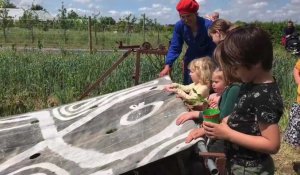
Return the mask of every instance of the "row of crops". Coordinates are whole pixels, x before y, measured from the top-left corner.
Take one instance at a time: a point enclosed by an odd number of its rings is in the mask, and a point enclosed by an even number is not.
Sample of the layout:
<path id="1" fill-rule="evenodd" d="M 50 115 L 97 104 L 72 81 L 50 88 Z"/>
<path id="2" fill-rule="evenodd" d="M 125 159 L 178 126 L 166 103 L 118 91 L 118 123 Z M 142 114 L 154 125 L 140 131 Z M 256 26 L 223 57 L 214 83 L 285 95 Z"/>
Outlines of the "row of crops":
<path id="1" fill-rule="evenodd" d="M 53 54 L 38 52 L 15 52 L 6 50 L 0 53 L 0 116 L 5 116 L 23 113 L 77 101 L 81 94 L 105 72 L 123 53 L 121 52 L 113 52 L 99 53 L 92 55 L 84 53 L 75 53 Z M 297 58 L 289 54 L 280 46 L 275 46 L 274 74 L 280 86 L 287 110 L 294 101 L 296 94 L 296 86 L 293 79 L 292 71 Z M 108 93 L 134 86 L 134 82 L 133 78 L 135 66 L 136 54 L 131 54 L 105 81 L 90 94 L 89 97 Z M 159 58 L 154 56 L 142 56 L 142 63 L 140 83 L 146 82 L 156 78 L 163 65 L 163 58 Z M 174 81 L 181 82 L 182 78 L 181 73 L 181 64 L 179 59 L 175 64 L 174 71 L 172 75 Z M 281 120 L 285 125 L 287 120 Z"/>
<path id="2" fill-rule="evenodd" d="M 53 54 L 38 52 L 15 52 L 6 50 L 0 53 L 0 77 L 1 81 L 0 86 L 0 116 L 4 116 L 27 112 L 68 103 L 76 101 L 84 91 L 102 75 L 123 53 L 121 52 L 115 52 L 99 53 L 92 55 L 85 53 L 75 53 Z M 105 81 L 90 94 L 92 96 L 105 94 L 129 87 L 134 85 L 133 75 L 135 68 L 135 54 L 131 54 Z M 157 60 L 164 58 L 146 56 L 142 58 L 140 83 L 145 82 L 156 78 L 162 66 L 163 60 Z M 180 72 L 175 72 L 174 77 L 181 82 L 181 76 L 176 76 Z M 178 68 L 176 70 L 180 71 L 182 69 Z"/>
<path id="3" fill-rule="evenodd" d="M 83 52 L 69 53 L 66 48 L 86 48 L 84 43 L 87 43 L 87 34 L 79 34 L 71 30 L 68 31 L 69 43 L 61 45 L 59 38 L 61 34 L 53 31 L 52 35 L 45 38 L 52 40 L 54 46 L 59 46 L 61 51 L 57 53 L 48 53 L 42 52 L 46 40 L 39 37 L 40 41 L 37 45 L 37 51 L 31 51 L 25 47 L 30 47 L 26 43 L 22 43 L 25 39 L 20 39 L 22 35 L 22 31 L 17 31 L 19 37 L 14 38 L 10 38 L 11 42 L 16 44 L 12 44 L 12 48 L 6 47 L 1 49 L 0 54 L 0 116 L 5 116 L 23 113 L 77 101 L 81 94 L 105 72 L 123 53 L 116 50 L 116 41 L 122 41 L 126 45 L 135 45 L 143 43 L 144 39 L 152 44 L 155 48 L 157 44 L 162 43 L 166 46 L 171 35 L 169 32 L 163 33 L 149 32 L 146 36 L 136 33 L 127 34 L 121 33 L 102 33 L 94 36 L 93 41 L 94 48 L 114 48 L 112 52 L 98 52 L 92 55 Z M 256 25 L 260 26 L 266 30 L 271 34 L 275 48 L 274 74 L 280 86 L 287 110 L 291 104 L 295 99 L 296 93 L 296 86 L 293 79 L 292 72 L 295 62 L 297 58 L 288 53 L 279 45 L 282 31 L 286 24 L 285 22 L 277 23 L 270 22 L 266 23 L 254 22 Z M 134 85 L 133 77 L 135 66 L 135 55 L 131 54 L 118 68 L 113 74 L 91 93 L 90 96 L 100 95 L 112 92 L 129 87 Z M 156 78 L 163 65 L 163 58 L 158 58 L 154 56 L 144 56 L 142 60 L 142 71 L 140 81 L 142 83 Z M 181 83 L 181 63 L 179 59 L 174 65 L 173 80 Z M 70 44 L 74 39 L 78 46 Z M 287 120 L 280 120 L 285 124 Z M 296 26 L 299 32 L 299 26 Z M 243 23 L 238 24 L 243 26 Z"/>

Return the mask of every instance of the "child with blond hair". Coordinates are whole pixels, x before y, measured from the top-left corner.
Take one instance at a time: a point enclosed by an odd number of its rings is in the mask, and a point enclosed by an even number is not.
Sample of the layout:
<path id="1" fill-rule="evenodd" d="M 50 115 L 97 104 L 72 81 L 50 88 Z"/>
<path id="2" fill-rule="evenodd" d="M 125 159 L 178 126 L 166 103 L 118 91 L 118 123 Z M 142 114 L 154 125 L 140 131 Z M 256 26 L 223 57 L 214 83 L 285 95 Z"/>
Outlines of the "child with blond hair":
<path id="1" fill-rule="evenodd" d="M 215 67 L 214 64 L 209 57 L 202 57 L 204 58 L 199 58 L 192 61 L 189 65 L 190 72 L 190 76 L 193 82 L 193 83 L 188 85 L 184 85 L 176 83 L 173 83 L 165 86 L 165 90 L 169 92 L 173 92 L 177 94 L 177 96 L 183 99 L 187 104 L 188 105 L 195 106 L 202 105 L 205 100 L 209 95 L 211 83 L 210 82 L 212 75 L 212 73 Z"/>
<path id="2" fill-rule="evenodd" d="M 208 98 L 208 107 L 211 108 L 218 108 L 218 105 L 223 92 L 227 86 L 224 77 L 223 72 L 220 68 L 216 68 L 213 73 L 211 82 L 214 93 L 210 94 Z"/>
<path id="3" fill-rule="evenodd" d="M 208 98 L 208 102 L 209 108 L 217 108 L 221 111 L 219 116 L 220 120 L 229 115 L 232 111 L 237 100 L 239 92 L 240 86 L 240 81 L 233 73 L 230 69 L 224 69 L 216 68 L 213 73 L 211 81 L 212 87 L 215 93 L 211 94 Z M 177 118 L 176 123 L 177 125 L 181 125 L 189 120 L 193 120 L 197 123 L 199 123 L 199 127 L 194 129 L 190 131 L 185 140 L 186 143 L 190 143 L 191 141 L 196 140 L 201 137 L 205 137 L 205 133 L 204 129 L 201 125 L 203 121 L 203 109 L 199 111 L 196 110 L 187 112 L 182 114 Z M 211 139 L 207 144 L 207 148 L 209 152 L 215 152 L 224 153 L 224 140 Z M 224 44 L 221 42 L 217 47 L 214 52 L 213 58 L 217 61 L 221 54 L 220 46 Z M 199 157 L 194 159 L 192 163 L 195 167 L 199 164 L 202 164 L 203 160 Z M 198 151 L 195 147 L 197 154 L 198 156 Z M 201 170 L 198 174 L 201 174 Z"/>

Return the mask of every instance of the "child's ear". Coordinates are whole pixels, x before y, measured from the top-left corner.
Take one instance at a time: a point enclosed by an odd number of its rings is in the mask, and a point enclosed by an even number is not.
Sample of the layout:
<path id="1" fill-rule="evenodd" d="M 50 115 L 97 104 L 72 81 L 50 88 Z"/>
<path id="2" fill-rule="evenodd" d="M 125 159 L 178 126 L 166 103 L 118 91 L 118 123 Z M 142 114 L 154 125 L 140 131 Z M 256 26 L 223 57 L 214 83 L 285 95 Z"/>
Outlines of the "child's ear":
<path id="1" fill-rule="evenodd" d="M 261 68 L 261 62 L 258 63 L 252 66 L 252 68 L 257 69 Z"/>

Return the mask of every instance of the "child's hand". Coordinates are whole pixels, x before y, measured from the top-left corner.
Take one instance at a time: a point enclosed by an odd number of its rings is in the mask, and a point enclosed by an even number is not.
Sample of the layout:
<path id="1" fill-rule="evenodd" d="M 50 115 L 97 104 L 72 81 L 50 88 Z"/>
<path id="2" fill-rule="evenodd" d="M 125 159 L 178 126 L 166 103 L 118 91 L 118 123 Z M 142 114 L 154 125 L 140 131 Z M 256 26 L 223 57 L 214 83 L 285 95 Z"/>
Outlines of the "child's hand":
<path id="1" fill-rule="evenodd" d="M 229 139 L 229 135 L 230 131 L 231 130 L 227 124 L 228 123 L 223 122 L 219 124 L 217 124 L 209 122 L 203 122 L 203 126 L 206 136 L 213 139 L 218 139 L 227 140 Z"/>
<path id="2" fill-rule="evenodd" d="M 184 100 L 181 95 L 177 94 L 176 93 L 176 98 L 180 98 Z M 174 91 L 174 93 L 175 93 L 175 92 Z"/>
<path id="3" fill-rule="evenodd" d="M 216 98 L 209 99 L 208 104 L 209 102 L 209 107 L 212 108 L 217 108 L 218 106 L 219 98 L 215 97 Z"/>
<path id="4" fill-rule="evenodd" d="M 197 114 L 197 111 L 191 111 L 193 112 L 188 112 L 183 114 L 178 117 L 176 121 L 176 125 L 180 125 L 187 121 L 188 120 L 193 120 L 198 118 L 199 114 L 199 111 Z"/>
<path id="5" fill-rule="evenodd" d="M 209 101 L 209 107 L 212 108 L 217 108 L 218 107 L 218 103 L 213 100 Z"/>
<path id="6" fill-rule="evenodd" d="M 175 87 L 171 84 L 166 85 L 164 86 L 164 90 L 168 92 L 176 92 L 176 88 L 173 88 Z"/>
<path id="7" fill-rule="evenodd" d="M 197 128 L 193 130 L 189 133 L 189 134 L 185 141 L 186 143 L 190 143 L 191 141 L 196 139 L 200 137 L 203 137 L 205 133 L 203 128 Z"/>

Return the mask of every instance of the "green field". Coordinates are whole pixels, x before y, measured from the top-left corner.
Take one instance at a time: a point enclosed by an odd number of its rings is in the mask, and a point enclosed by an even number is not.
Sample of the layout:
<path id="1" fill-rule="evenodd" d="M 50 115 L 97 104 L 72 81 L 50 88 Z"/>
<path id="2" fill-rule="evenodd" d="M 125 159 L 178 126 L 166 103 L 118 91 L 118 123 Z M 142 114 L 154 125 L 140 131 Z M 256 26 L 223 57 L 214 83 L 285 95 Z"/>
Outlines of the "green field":
<path id="1" fill-rule="evenodd" d="M 102 75 L 124 52 L 99 52 L 93 55 L 83 52 L 79 52 L 75 53 L 67 52 L 53 54 L 41 52 L 16 52 L 7 50 L 0 53 L 0 75 L 1 79 L 0 90 L 1 107 L 0 108 L 0 116 L 12 115 L 37 110 L 55 105 L 60 105 L 76 101 L 84 91 Z M 289 109 L 291 103 L 295 100 L 296 92 L 296 86 L 293 80 L 292 71 L 296 58 L 288 53 L 280 46 L 275 46 L 274 74 L 280 86 L 282 94 L 284 98 L 286 108 Z M 102 85 L 95 89 L 90 95 L 92 96 L 105 94 L 133 86 L 134 82 L 133 78 L 135 67 L 135 60 L 136 56 L 133 52 L 112 74 L 111 76 L 104 81 Z M 163 66 L 163 58 L 154 56 L 142 55 L 142 63 L 140 83 L 155 79 Z M 179 60 L 175 64 L 174 72 L 172 76 L 175 82 L 181 82 L 181 64 Z M 288 119 L 285 119 L 280 121 L 285 126 Z M 55 104 L 48 104 L 54 99 Z"/>
<path id="2" fill-rule="evenodd" d="M 1 80 L 0 89 L 0 116 L 6 116 L 29 112 L 42 109 L 61 105 L 77 101 L 84 91 L 102 75 L 124 52 L 99 52 L 95 54 L 90 54 L 83 52 L 72 53 L 67 51 L 59 53 L 29 52 L 17 52 L 9 50 L 0 51 L 0 76 Z M 288 114 L 291 104 L 295 101 L 296 95 L 296 85 L 293 79 L 292 71 L 297 58 L 288 53 L 279 45 L 275 45 L 275 59 L 273 72 L 279 84 L 283 98 L 284 98 L 285 112 L 280 122 L 281 131 L 285 130 L 288 120 Z M 131 54 L 104 82 L 93 90 L 87 98 L 101 95 L 134 86 L 134 80 L 132 77 L 134 74 L 136 54 Z M 278 175 L 285 174 L 292 174 L 293 171 L 291 165 L 293 161 L 298 160 L 300 154 L 299 150 L 295 149 L 284 143 L 283 143 L 279 153 L 274 156 Z M 143 55 L 142 58 L 140 84 L 156 78 L 163 65 L 163 58 L 152 56 Z M 181 61 L 179 58 L 174 65 L 174 71 L 172 75 L 173 81 L 178 82 L 182 82 L 181 69 Z"/>
<path id="3" fill-rule="evenodd" d="M 31 44 L 22 41 L 21 36 L 14 38 L 10 38 L 9 42 L 5 44 L 0 52 L 0 117 L 19 114 L 61 105 L 77 101 L 84 91 L 92 84 L 116 61 L 120 58 L 123 53 L 117 50 L 116 41 L 123 41 L 127 45 L 134 45 L 143 43 L 143 38 L 140 33 L 128 36 L 124 34 L 103 33 L 99 35 L 99 41 L 98 45 L 93 39 L 95 50 L 108 49 L 114 50 L 110 52 L 95 52 L 93 55 L 86 52 L 74 52 L 68 51 L 68 48 L 88 48 L 86 37 L 83 33 L 77 35 L 73 33 L 70 34 L 72 43 L 63 45 L 59 33 L 57 35 L 49 36 L 42 40 L 42 47 L 38 47 L 37 43 Z M 272 28 L 271 24 L 267 24 L 263 26 L 272 34 L 274 45 L 274 64 L 273 73 L 280 87 L 284 101 L 285 109 L 285 113 L 280 121 L 280 125 L 282 132 L 285 128 L 288 121 L 288 114 L 291 104 L 296 100 L 296 85 L 293 79 L 293 68 L 295 63 L 298 58 L 285 51 L 283 47 L 278 44 L 280 40 L 280 30 L 282 25 Z M 133 52 L 104 82 L 95 88 L 89 95 L 89 97 L 97 96 L 134 86 L 134 81 L 133 77 L 135 68 L 135 60 L 136 56 Z M 292 174 L 291 162 L 300 158 L 300 152 L 283 143 L 282 148 L 279 153 L 275 155 L 277 174 Z M 163 66 L 164 58 L 147 55 L 142 55 L 142 62 L 140 83 L 155 79 Z M 182 82 L 181 57 L 174 65 L 172 77 L 175 82 Z M 60 48 L 59 53 L 43 52 L 42 48 L 47 46 L 52 47 L 51 42 L 47 40 L 52 37 L 53 47 Z M 151 40 L 147 39 L 155 48 L 158 43 L 158 34 L 153 32 L 150 36 Z M 166 44 L 171 33 L 165 33 L 164 35 L 160 35 L 161 43 Z M 38 48 L 36 51 L 32 51 L 26 47 L 31 47 Z"/>
<path id="4" fill-rule="evenodd" d="M 73 53 L 67 52 L 63 54 L 58 53 L 54 54 L 39 52 L 15 52 L 6 50 L 0 53 L 0 74 L 1 80 L 0 89 L 0 116 L 4 116 L 18 114 L 58 105 L 64 104 L 76 101 L 84 91 L 102 75 L 124 52 L 104 52 L 91 55 L 84 52 Z M 101 95 L 133 86 L 134 82 L 133 76 L 135 69 L 135 61 L 136 55 L 132 53 L 103 83 L 101 86 L 96 88 L 89 96 Z M 163 58 L 143 55 L 142 58 L 140 83 L 142 83 L 156 78 L 163 64 Z M 176 68 L 174 75 L 176 81 L 181 81 L 181 75 L 177 76 L 181 68 Z"/>

